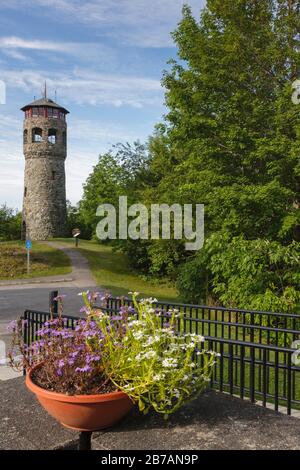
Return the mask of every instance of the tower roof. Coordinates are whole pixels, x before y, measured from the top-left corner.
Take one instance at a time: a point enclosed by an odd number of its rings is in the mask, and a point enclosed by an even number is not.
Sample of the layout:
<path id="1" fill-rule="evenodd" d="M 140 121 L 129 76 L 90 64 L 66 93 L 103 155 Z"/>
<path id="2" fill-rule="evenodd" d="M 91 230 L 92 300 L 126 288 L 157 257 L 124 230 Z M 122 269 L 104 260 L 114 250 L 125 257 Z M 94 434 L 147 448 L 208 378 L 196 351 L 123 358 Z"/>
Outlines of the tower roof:
<path id="1" fill-rule="evenodd" d="M 56 103 L 52 100 L 48 98 L 43 98 L 34 101 L 31 103 L 21 108 L 22 111 L 25 111 L 30 108 L 34 107 L 45 106 L 55 108 L 61 110 L 67 114 L 70 112 L 62 106 Z"/>

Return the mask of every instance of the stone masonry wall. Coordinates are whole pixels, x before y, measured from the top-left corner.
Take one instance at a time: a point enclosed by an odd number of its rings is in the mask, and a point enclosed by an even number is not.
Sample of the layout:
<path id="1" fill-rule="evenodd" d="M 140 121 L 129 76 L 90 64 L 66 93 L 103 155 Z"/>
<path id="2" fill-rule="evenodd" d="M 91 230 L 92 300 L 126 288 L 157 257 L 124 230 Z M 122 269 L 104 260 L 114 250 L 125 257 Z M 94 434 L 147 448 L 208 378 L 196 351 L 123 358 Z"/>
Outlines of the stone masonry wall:
<path id="1" fill-rule="evenodd" d="M 66 236 L 66 201 L 65 178 L 66 138 L 66 133 L 64 138 L 63 134 L 67 130 L 66 122 L 58 119 L 42 118 L 29 118 L 24 120 L 24 131 L 27 130 L 27 142 L 24 142 L 25 170 L 23 208 L 23 236 L 35 240 L 43 240 L 51 237 Z M 42 129 L 42 142 L 32 142 L 32 133 L 35 128 Z M 48 143 L 48 132 L 51 128 L 56 130 L 56 144 Z"/>

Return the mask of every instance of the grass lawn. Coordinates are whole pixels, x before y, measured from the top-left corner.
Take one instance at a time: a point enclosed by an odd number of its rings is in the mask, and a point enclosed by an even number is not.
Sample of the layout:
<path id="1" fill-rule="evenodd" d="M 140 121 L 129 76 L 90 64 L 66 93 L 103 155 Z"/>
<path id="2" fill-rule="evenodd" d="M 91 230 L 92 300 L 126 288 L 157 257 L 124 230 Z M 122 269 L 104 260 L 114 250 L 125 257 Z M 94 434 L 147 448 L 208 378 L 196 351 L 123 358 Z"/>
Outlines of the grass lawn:
<path id="1" fill-rule="evenodd" d="M 33 246 L 31 252 L 30 274 L 27 273 L 27 253 L 24 245 L 24 241 L 14 241 L 12 242 L 4 242 L 0 243 L 0 280 L 8 280 L 39 277 L 44 276 L 59 275 L 66 274 L 71 272 L 71 267 L 69 258 L 61 251 L 53 248 L 41 242 L 33 242 Z"/>
<path id="2" fill-rule="evenodd" d="M 129 291 L 138 291 L 143 296 L 151 296 L 156 297 L 160 300 L 174 301 L 178 300 L 178 295 L 177 290 L 162 280 L 155 282 L 142 279 L 138 274 L 131 271 L 129 265 L 126 255 L 120 252 L 113 252 L 111 247 L 97 243 L 98 242 L 80 240 L 79 245 L 80 252 L 88 259 L 91 270 L 99 286 L 106 289 L 113 295 L 127 295 Z M 55 239 L 58 241 L 74 245 L 74 239 Z"/>

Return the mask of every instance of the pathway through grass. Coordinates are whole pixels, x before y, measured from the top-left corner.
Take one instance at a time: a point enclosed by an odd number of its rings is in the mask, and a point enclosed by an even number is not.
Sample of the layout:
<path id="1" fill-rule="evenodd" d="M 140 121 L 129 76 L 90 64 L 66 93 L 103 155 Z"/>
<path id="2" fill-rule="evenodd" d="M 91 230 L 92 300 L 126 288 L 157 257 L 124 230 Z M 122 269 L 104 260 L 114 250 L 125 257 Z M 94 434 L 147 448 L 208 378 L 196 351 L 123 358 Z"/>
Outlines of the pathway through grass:
<path id="1" fill-rule="evenodd" d="M 33 242 L 31 253 L 30 274 L 27 273 L 27 256 L 25 247 L 23 241 L 16 241 L 12 242 L 4 242 L 0 243 L 0 280 L 9 280 L 29 278 L 66 274 L 71 272 L 71 266 L 69 258 L 61 251 L 53 248 L 41 242 Z"/>
<path id="2" fill-rule="evenodd" d="M 165 281 L 161 279 L 155 282 L 146 280 L 130 269 L 127 257 L 122 253 L 113 251 L 112 247 L 91 241 L 80 240 L 79 245 L 80 252 L 88 259 L 91 270 L 99 286 L 106 289 L 113 295 L 127 295 L 129 291 L 138 291 L 143 296 L 149 296 L 156 297 L 160 300 L 165 300 L 174 301 L 178 300 L 178 294 L 176 290 Z M 74 240 L 70 239 L 56 239 L 56 241 L 74 245 Z"/>

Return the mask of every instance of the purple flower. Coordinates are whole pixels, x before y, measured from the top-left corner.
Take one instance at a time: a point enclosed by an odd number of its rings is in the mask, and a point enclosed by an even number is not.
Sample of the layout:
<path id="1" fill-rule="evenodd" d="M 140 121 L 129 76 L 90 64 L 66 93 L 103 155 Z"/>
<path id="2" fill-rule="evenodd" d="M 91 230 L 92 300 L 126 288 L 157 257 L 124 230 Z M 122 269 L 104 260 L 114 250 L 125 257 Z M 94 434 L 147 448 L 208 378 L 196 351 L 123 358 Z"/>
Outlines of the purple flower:
<path id="1" fill-rule="evenodd" d="M 88 307 L 84 306 L 82 307 L 81 307 L 79 312 L 82 313 L 88 314 L 89 312 L 89 311 Z"/>
<path id="2" fill-rule="evenodd" d="M 90 365 L 86 365 L 83 367 L 77 367 L 75 370 L 75 372 L 83 373 L 92 371 L 92 367 L 88 366 Z"/>
<path id="3" fill-rule="evenodd" d="M 111 320 L 114 321 L 119 321 L 123 320 L 123 316 L 121 315 L 115 315 L 111 317 Z"/>
<path id="4" fill-rule="evenodd" d="M 16 331 L 18 323 L 16 320 L 14 320 L 10 322 L 7 327 L 7 331 L 12 332 Z"/>
<path id="5" fill-rule="evenodd" d="M 89 363 L 98 361 L 102 358 L 98 355 L 94 355 L 88 354 L 86 357 L 86 363 L 89 364 Z"/>
<path id="6" fill-rule="evenodd" d="M 78 350 L 73 352 L 69 355 L 71 358 L 76 358 L 78 356 L 79 352 Z"/>

